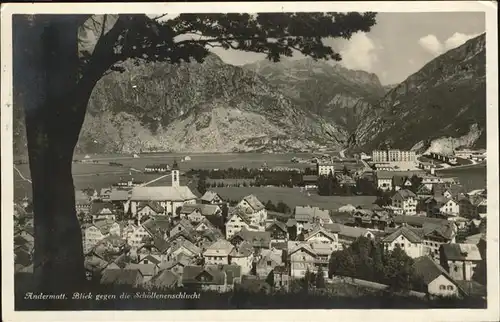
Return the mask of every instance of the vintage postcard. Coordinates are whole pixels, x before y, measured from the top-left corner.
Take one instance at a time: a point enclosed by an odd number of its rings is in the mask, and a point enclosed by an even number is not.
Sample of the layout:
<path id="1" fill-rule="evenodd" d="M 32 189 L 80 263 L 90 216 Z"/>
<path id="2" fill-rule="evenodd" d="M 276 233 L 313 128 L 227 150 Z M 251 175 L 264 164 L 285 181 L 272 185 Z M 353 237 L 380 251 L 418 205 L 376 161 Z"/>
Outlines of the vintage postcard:
<path id="1" fill-rule="evenodd" d="M 498 74 L 497 4 L 493 2 L 354 2 L 155 3 L 2 4 L 2 97 L 1 121 L 2 155 L 2 317 L 4 321 L 109 320 L 308 321 L 312 320 L 367 321 L 495 321 L 499 319 Z"/>

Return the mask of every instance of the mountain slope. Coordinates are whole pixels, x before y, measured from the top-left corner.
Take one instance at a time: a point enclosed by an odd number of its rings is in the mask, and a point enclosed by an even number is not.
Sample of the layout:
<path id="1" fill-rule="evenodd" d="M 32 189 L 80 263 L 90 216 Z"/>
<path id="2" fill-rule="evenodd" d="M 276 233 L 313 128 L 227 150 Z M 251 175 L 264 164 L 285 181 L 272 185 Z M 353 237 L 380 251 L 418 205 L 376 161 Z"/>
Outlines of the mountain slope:
<path id="1" fill-rule="evenodd" d="M 287 151 L 316 149 L 324 145 L 334 147 L 338 144 L 335 138 L 343 138 L 347 135 L 342 129 L 309 112 L 296 107 L 293 102 L 255 73 L 241 68 L 226 64 L 215 55 L 211 55 L 202 63 L 184 63 L 180 65 L 172 65 L 164 63 L 148 64 L 136 66 L 127 62 L 127 72 L 120 74 L 114 73 L 103 78 L 94 89 L 89 106 L 89 115 L 85 122 L 77 149 L 83 151 L 125 152 L 138 151 L 186 151 L 209 152 L 244 151 Z"/>
<path id="2" fill-rule="evenodd" d="M 454 140 L 453 144 L 447 144 L 443 149 L 450 149 L 461 145 L 481 147 L 486 147 L 486 121 L 485 34 L 468 41 L 460 47 L 451 50 L 434 59 L 417 72 L 409 77 L 403 82 L 388 92 L 378 104 L 361 122 L 355 133 L 355 140 L 358 145 L 367 151 L 387 144 L 395 148 L 411 148 L 426 149 L 433 140 L 450 137 L 463 139 Z"/>
<path id="3" fill-rule="evenodd" d="M 244 68 L 254 71 L 279 88 L 297 104 L 305 109 L 340 125 L 348 132 L 353 131 L 358 125 L 358 120 L 365 114 L 368 109 L 383 96 L 385 92 L 377 76 L 368 72 L 345 69 L 338 64 L 332 65 L 324 61 L 315 61 L 310 58 L 295 60 L 285 59 L 278 63 L 263 61 L 245 65 Z"/>

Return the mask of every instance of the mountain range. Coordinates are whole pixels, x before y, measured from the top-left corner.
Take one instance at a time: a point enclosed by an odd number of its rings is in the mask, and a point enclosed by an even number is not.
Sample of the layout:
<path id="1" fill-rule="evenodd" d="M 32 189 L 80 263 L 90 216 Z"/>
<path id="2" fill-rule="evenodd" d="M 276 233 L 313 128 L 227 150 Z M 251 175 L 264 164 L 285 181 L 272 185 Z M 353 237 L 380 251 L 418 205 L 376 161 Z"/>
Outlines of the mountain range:
<path id="1" fill-rule="evenodd" d="M 431 61 L 400 84 L 383 87 L 376 75 L 368 72 L 347 69 L 338 64 L 310 59 L 285 59 L 277 63 L 262 61 L 242 66 L 229 65 L 212 53 L 201 63 L 184 63 L 177 65 L 162 63 L 134 64 L 128 61 L 123 64 L 126 72 L 109 74 L 100 80 L 94 90 L 88 108 L 88 112 L 77 147 L 77 153 L 118 152 L 127 153 L 145 151 L 200 152 L 243 152 L 250 151 L 273 152 L 314 151 L 321 149 L 337 149 L 368 150 L 386 145 L 398 148 L 433 149 L 447 149 L 461 145 L 485 147 L 486 139 L 485 129 L 486 99 L 485 74 L 485 36 L 481 35 Z M 26 151 L 22 112 L 14 110 L 14 153 L 20 154 Z"/>

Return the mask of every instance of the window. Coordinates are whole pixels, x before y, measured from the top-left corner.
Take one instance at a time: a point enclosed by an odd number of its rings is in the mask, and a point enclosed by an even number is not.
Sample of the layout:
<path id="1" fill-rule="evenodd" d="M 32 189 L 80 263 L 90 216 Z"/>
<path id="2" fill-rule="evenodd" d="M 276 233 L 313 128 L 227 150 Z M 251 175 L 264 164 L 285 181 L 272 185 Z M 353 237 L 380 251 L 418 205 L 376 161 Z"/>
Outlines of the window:
<path id="1" fill-rule="evenodd" d="M 456 265 L 454 268 L 455 273 L 456 272 L 458 272 L 458 267 Z"/>
<path id="2" fill-rule="evenodd" d="M 444 285 L 440 285 L 439 288 L 441 290 L 446 290 L 446 286 Z"/>
<path id="3" fill-rule="evenodd" d="M 272 262 L 271 261 L 267 261 L 267 266 L 271 266 Z"/>
<path id="4" fill-rule="evenodd" d="M 452 290 L 455 288 L 451 285 L 448 285 L 447 288 L 448 290 Z"/>

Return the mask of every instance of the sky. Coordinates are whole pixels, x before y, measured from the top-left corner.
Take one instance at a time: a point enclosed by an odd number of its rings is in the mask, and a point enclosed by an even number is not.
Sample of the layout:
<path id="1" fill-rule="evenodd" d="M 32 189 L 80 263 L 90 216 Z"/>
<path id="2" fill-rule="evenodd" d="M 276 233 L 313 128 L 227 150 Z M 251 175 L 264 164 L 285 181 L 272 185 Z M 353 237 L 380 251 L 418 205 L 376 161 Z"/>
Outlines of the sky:
<path id="1" fill-rule="evenodd" d="M 483 12 L 408 12 L 402 13 L 388 12 L 377 14 L 377 23 L 369 33 L 356 33 L 350 40 L 340 39 L 328 39 L 324 42 L 341 53 L 342 59 L 341 64 L 348 68 L 375 73 L 383 85 L 400 83 L 417 71 L 434 58 L 451 49 L 460 46 L 468 40 L 485 32 L 485 17 Z M 265 59 L 264 54 L 257 54 L 216 48 L 212 50 L 227 63 L 235 65 L 241 65 Z M 293 59 L 303 58 L 302 54 L 296 54 Z"/>

